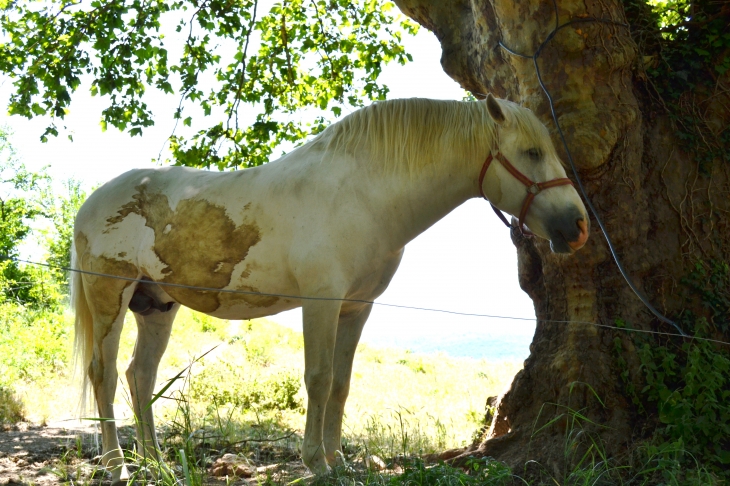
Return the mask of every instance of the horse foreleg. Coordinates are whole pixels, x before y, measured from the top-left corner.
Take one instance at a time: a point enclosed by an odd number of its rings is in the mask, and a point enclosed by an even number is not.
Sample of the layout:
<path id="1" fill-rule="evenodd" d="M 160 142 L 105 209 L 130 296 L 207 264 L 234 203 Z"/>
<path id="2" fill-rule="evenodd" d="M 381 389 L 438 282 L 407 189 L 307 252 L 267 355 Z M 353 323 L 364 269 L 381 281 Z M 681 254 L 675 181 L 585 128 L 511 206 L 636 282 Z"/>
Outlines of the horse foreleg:
<path id="1" fill-rule="evenodd" d="M 352 369 L 355 352 L 365 323 L 372 309 L 372 305 L 366 305 L 354 310 L 340 315 L 337 330 L 333 366 L 333 379 L 330 393 L 326 408 L 324 427 L 324 443 L 327 462 L 331 465 L 335 464 L 337 451 L 342 452 L 341 443 L 341 431 L 345 404 L 349 393 Z"/>
<path id="2" fill-rule="evenodd" d="M 340 301 L 316 301 L 310 300 L 303 303 L 303 329 L 305 353 L 305 369 L 304 376 L 308 399 L 305 430 L 302 448 L 302 459 L 306 466 L 313 472 L 319 475 L 328 473 L 329 467 L 326 462 L 323 438 L 323 425 L 326 407 L 332 383 L 333 371 L 333 359 L 336 336 L 337 323 L 341 305 Z"/>
<path id="3" fill-rule="evenodd" d="M 136 420 L 137 438 L 137 453 L 143 461 L 151 460 L 153 465 L 167 471 L 160 450 L 156 435 L 151 401 L 156 381 L 158 366 L 168 344 L 173 322 L 180 305 L 176 305 L 166 312 L 154 311 L 148 315 L 134 314 L 137 322 L 138 333 L 133 355 L 127 370 L 126 375 Z"/>
<path id="4" fill-rule="evenodd" d="M 95 396 L 101 424 L 102 440 L 102 462 L 105 467 L 112 475 L 112 484 L 124 483 L 128 480 L 129 476 L 118 439 L 113 404 L 115 396 L 118 375 L 116 365 L 119 341 L 124 319 L 124 313 L 121 313 L 111 325 L 107 326 L 99 325 L 95 321 L 94 338 L 94 347 L 92 359 L 88 372 L 91 383 Z"/>

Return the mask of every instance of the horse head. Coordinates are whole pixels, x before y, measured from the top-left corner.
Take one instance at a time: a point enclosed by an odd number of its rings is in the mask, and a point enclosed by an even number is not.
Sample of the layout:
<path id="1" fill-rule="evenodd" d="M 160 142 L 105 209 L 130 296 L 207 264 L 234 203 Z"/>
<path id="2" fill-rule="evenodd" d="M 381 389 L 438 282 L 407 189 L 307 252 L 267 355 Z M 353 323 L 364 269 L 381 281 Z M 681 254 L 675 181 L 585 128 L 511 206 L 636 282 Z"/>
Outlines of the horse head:
<path id="1" fill-rule="evenodd" d="M 488 113 L 496 125 L 496 145 L 484 165 L 480 179 L 480 188 L 484 196 L 497 208 L 516 217 L 521 231 L 534 234 L 550 241 L 551 249 L 557 253 L 571 253 L 581 248 L 587 241 L 590 224 L 586 209 L 579 195 L 568 178 L 562 163 L 552 143 L 547 129 L 530 110 L 508 101 L 500 100 L 488 95 L 486 102 Z"/>

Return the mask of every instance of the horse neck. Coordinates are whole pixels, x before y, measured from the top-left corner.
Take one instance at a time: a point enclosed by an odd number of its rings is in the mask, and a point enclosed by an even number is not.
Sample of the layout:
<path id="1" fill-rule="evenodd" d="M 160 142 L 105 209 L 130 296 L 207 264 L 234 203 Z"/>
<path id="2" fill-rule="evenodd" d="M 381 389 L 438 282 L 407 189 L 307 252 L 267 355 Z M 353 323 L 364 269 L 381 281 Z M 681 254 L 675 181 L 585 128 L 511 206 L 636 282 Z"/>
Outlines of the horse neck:
<path id="1" fill-rule="evenodd" d="M 469 154 L 460 153 L 451 146 L 437 147 L 424 147 L 432 163 L 418 169 L 385 171 L 385 181 L 381 179 L 379 192 L 384 195 L 382 209 L 385 215 L 384 223 L 392 226 L 390 232 L 399 244 L 404 245 L 434 224 L 467 200 L 479 195 L 478 180 L 481 167 L 492 148 L 492 140 L 484 140 L 484 144 Z"/>

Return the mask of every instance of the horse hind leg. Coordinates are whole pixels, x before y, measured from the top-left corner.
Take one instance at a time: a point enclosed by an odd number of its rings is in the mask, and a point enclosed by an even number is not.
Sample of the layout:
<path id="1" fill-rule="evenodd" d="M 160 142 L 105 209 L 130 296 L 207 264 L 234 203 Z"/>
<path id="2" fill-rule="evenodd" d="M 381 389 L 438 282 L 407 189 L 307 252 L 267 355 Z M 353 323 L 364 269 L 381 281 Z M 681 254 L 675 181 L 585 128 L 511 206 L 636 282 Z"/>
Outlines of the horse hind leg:
<path id="1" fill-rule="evenodd" d="M 112 484 L 122 484 L 129 480 L 129 474 L 125 464 L 118 438 L 113 404 L 115 397 L 118 375 L 116 366 L 120 337 L 124 322 L 127 305 L 134 289 L 134 285 L 127 281 L 105 277 L 99 277 L 86 275 L 83 286 L 91 317 L 92 327 L 90 362 L 87 370 L 89 381 L 94 393 L 99 414 L 102 437 L 102 462 L 106 469 L 112 473 Z M 111 271 L 106 273 L 120 275 Z"/>
<path id="2" fill-rule="evenodd" d="M 156 435 L 152 406 L 152 400 L 159 364 L 168 344 L 174 319 L 180 306 L 172 301 L 158 286 L 150 283 L 142 283 L 137 288 L 130 304 L 130 308 L 134 313 L 138 329 L 138 333 L 132 358 L 126 372 L 126 376 L 130 391 L 135 417 L 137 433 L 137 454 L 141 460 L 151 462 L 155 471 L 159 468 L 163 475 L 169 472 L 163 461 Z"/>

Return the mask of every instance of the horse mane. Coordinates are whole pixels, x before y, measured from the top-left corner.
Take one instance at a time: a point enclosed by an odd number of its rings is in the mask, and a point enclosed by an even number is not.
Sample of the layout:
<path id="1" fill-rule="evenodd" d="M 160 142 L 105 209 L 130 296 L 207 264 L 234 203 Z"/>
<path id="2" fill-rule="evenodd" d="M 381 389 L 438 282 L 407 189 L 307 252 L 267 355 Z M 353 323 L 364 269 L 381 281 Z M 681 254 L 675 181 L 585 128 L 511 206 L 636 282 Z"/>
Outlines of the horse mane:
<path id="1" fill-rule="evenodd" d="M 494 122 L 488 113 L 485 101 L 473 101 L 469 102 L 413 98 L 382 101 L 353 112 L 327 128 L 311 142 L 335 157 L 339 154 L 355 154 L 368 153 L 373 164 L 379 164 L 385 170 L 405 169 L 411 174 L 434 164 L 446 148 L 467 164 L 477 158 L 485 158 L 495 144 L 497 135 Z M 513 115 L 521 132 L 541 147 L 544 143 L 545 129 L 530 111 L 512 102 L 504 102 L 501 107 Z"/>

